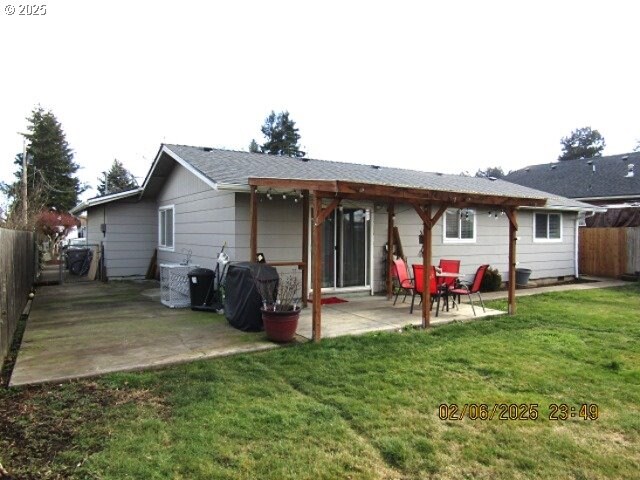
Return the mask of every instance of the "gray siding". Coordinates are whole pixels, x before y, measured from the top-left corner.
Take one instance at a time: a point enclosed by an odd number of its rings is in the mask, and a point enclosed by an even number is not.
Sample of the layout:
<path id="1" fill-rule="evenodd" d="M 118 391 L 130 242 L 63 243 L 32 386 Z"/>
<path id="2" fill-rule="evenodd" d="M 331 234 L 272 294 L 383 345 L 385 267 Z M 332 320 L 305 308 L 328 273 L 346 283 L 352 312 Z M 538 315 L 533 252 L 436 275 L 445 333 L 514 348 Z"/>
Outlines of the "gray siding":
<path id="1" fill-rule="evenodd" d="M 156 244 L 157 232 L 156 205 L 154 201 L 143 201 L 139 202 L 129 199 L 121 200 L 87 210 L 87 233 L 88 243 L 98 245 L 102 242 L 104 246 L 105 262 L 108 278 L 114 278 L 136 276 L 144 276 L 147 270 Z M 106 224 L 106 232 L 103 236 L 100 227 L 102 223 Z"/>
<path id="2" fill-rule="evenodd" d="M 175 244 L 172 251 L 158 249 L 158 263 L 177 263 L 185 259 L 186 251 L 192 250 L 191 262 L 211 269 L 223 244 L 227 243 L 226 251 L 232 260 L 237 260 L 235 240 L 235 193 L 215 190 L 177 163 L 158 196 L 153 217 L 157 224 L 158 218 L 158 208 L 174 204 L 175 226 Z M 156 232 L 155 246 L 158 241 Z"/>
<path id="3" fill-rule="evenodd" d="M 262 252 L 266 257 L 267 261 L 293 261 L 300 262 L 302 258 L 302 210 L 301 201 L 295 203 L 291 195 L 285 200 L 275 194 L 273 200 L 267 200 L 261 196 L 262 201 L 258 203 L 258 252 Z M 236 232 L 237 260 L 244 261 L 249 260 L 250 250 L 249 194 L 236 193 Z"/>
<path id="4" fill-rule="evenodd" d="M 107 206 L 96 206 L 98 207 L 91 208 L 87 210 L 87 243 L 99 245 L 105 238 L 100 228 L 100 225 L 105 222 Z"/>
<path id="5" fill-rule="evenodd" d="M 443 230 L 444 220 L 440 219 L 433 229 L 433 260 L 436 264 L 442 258 L 461 259 L 461 273 L 472 275 L 480 264 L 487 263 L 500 271 L 505 281 L 508 268 L 508 219 L 504 216 L 489 219 L 487 208 L 477 209 L 476 243 L 443 243 Z M 543 279 L 575 275 L 574 263 L 575 247 L 575 213 L 562 212 L 563 242 L 541 243 L 533 241 L 533 212 L 528 210 L 519 210 L 518 215 L 519 228 L 518 232 L 517 257 L 518 267 L 532 269 L 531 279 Z M 408 264 L 421 263 L 420 248 L 418 237 L 423 224 L 412 206 L 397 204 L 395 224 L 398 226 L 404 252 L 408 259 Z M 376 281 L 374 288 L 379 291 L 384 289 L 384 275 L 383 271 L 384 245 L 387 240 L 387 220 L 386 207 L 375 211 L 374 234 L 374 277 Z"/>

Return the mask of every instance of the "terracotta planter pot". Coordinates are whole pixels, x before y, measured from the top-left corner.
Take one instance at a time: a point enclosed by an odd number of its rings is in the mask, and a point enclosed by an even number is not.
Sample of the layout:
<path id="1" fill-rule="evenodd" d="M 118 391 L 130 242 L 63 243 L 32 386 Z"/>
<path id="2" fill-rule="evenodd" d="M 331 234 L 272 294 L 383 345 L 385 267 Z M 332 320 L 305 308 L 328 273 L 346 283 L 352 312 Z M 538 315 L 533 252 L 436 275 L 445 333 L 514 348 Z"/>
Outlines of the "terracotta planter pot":
<path id="1" fill-rule="evenodd" d="M 298 324 L 300 309 L 290 311 L 283 311 L 261 310 L 263 323 L 266 335 L 269 340 L 281 343 L 290 342 L 294 339 Z"/>

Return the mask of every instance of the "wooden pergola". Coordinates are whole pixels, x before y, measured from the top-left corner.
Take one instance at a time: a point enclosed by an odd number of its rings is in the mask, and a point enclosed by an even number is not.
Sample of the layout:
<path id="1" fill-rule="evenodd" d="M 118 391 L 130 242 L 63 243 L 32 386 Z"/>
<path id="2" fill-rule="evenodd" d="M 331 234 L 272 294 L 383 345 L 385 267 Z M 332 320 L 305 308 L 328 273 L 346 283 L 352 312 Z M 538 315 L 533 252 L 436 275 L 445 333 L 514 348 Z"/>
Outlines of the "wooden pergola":
<path id="1" fill-rule="evenodd" d="M 387 237 L 388 247 L 387 251 L 386 288 L 387 297 L 391 298 L 393 285 L 390 271 L 393 255 L 395 204 L 400 203 L 411 204 L 422 221 L 424 237 L 423 250 L 423 285 L 429 285 L 428 277 L 432 263 L 432 228 L 448 208 L 464 208 L 484 206 L 503 209 L 509 219 L 509 237 L 508 314 L 516 314 L 515 284 L 517 215 L 517 207 L 540 207 L 546 204 L 546 198 L 526 198 L 463 192 L 435 190 L 338 180 L 314 180 L 271 178 L 249 178 L 250 194 L 250 261 L 255 262 L 258 249 L 257 195 L 259 189 L 270 189 L 302 192 L 302 262 L 270 262 L 271 265 L 297 265 L 302 271 L 303 306 L 307 307 L 307 278 L 309 246 L 309 201 L 313 201 L 312 244 L 312 336 L 314 341 L 321 340 L 321 304 L 323 224 L 326 219 L 343 200 L 367 200 L 386 203 L 388 222 Z M 422 327 L 430 327 L 430 291 L 424 287 L 422 295 Z M 436 213 L 432 216 L 432 206 L 438 206 Z"/>

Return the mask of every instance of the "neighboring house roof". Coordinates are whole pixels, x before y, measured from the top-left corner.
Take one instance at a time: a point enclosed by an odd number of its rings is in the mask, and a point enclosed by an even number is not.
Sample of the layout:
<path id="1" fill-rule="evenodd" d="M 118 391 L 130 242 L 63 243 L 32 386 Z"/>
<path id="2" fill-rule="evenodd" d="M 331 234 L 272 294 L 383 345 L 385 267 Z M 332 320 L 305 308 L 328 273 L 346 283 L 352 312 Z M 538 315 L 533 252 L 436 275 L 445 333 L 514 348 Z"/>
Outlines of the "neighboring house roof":
<path id="1" fill-rule="evenodd" d="M 270 178 L 281 178 L 305 180 L 337 180 L 363 182 L 373 184 L 424 189 L 447 192 L 451 191 L 473 194 L 542 199 L 547 199 L 547 208 L 574 210 L 593 210 L 594 206 L 537 190 L 499 180 L 429 172 L 371 165 L 282 156 L 179 145 L 163 145 L 143 185 L 144 189 L 157 190 L 160 182 L 153 186 L 155 173 L 158 170 L 157 179 L 163 179 L 167 173 L 167 159 L 172 158 L 214 188 L 228 188 L 240 191 L 248 190 L 248 179 L 253 177 Z"/>
<path id="2" fill-rule="evenodd" d="M 89 208 L 103 204 L 109 203 L 113 201 L 125 198 L 133 197 L 140 194 L 143 190 L 141 186 L 135 189 L 102 196 L 92 198 L 84 201 L 77 205 L 72 209 L 71 208 L 70 213 L 75 214 L 79 213 L 86 210 Z"/>
<path id="3" fill-rule="evenodd" d="M 538 165 L 534 165 L 512 172 L 505 176 L 504 180 L 532 188 L 544 190 L 564 197 L 588 200 L 598 200 L 640 198 L 640 152 L 631 153 L 586 159 L 568 160 Z M 627 176 L 630 169 L 634 170 L 633 176 Z"/>

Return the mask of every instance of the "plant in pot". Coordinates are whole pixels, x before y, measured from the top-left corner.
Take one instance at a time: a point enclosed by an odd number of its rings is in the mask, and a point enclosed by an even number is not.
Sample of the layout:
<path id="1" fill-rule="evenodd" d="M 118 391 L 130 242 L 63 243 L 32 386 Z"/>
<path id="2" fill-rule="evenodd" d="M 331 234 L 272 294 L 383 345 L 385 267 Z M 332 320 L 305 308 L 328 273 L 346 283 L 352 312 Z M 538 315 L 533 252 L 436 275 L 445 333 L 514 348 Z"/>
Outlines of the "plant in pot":
<path id="1" fill-rule="evenodd" d="M 295 274 L 284 275 L 278 282 L 276 286 L 262 282 L 257 282 L 257 289 L 262 298 L 263 304 L 261 309 L 263 324 L 267 338 L 270 340 L 281 343 L 289 342 L 293 341 L 297 329 L 300 312 L 300 298 L 299 294 L 301 283 Z"/>

